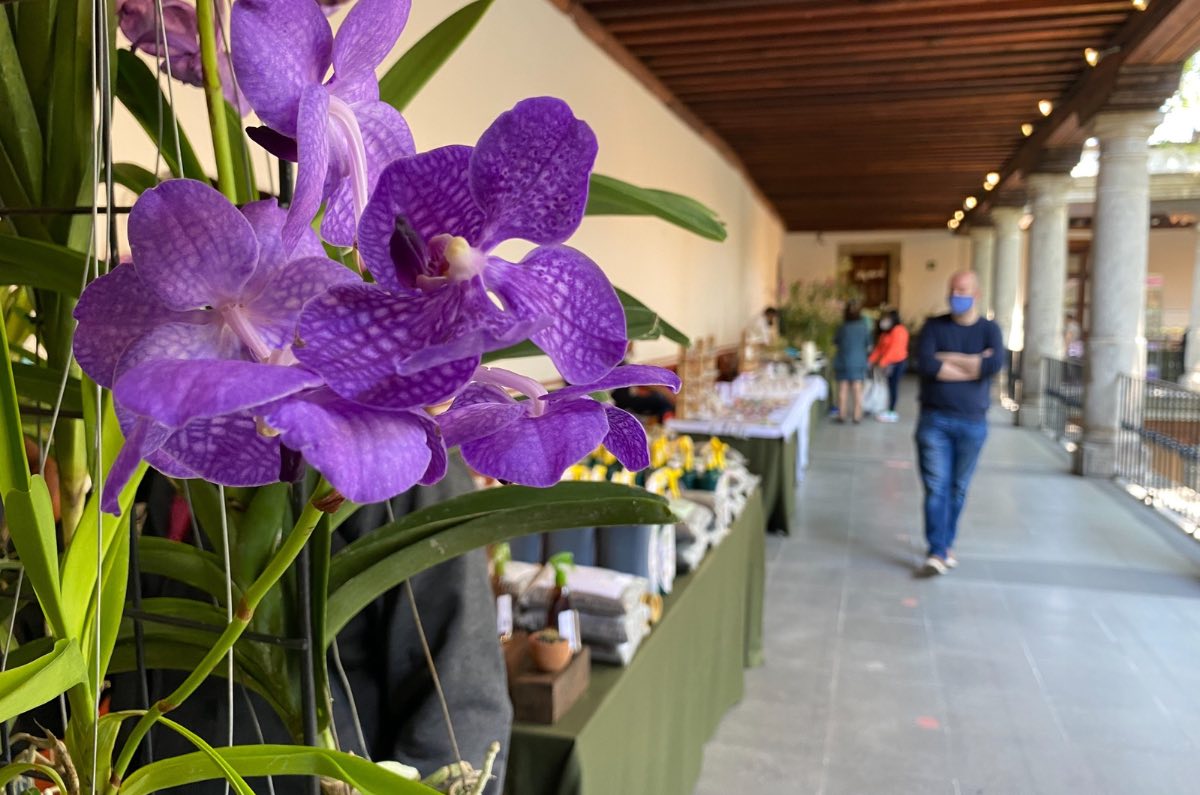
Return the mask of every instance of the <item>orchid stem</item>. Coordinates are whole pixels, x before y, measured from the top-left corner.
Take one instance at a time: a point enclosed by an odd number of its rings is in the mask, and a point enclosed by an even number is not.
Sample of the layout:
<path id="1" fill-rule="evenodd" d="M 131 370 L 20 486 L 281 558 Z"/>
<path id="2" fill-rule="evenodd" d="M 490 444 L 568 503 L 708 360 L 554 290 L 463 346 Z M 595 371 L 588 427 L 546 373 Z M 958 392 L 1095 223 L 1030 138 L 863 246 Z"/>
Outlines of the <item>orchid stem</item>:
<path id="1" fill-rule="evenodd" d="M 213 0 L 196 0 L 196 15 L 200 42 L 204 89 L 217 167 L 217 181 L 219 190 L 232 202 L 237 202 L 236 178 L 229 131 L 225 114 L 225 103 L 220 79 L 215 22 L 215 12 Z"/>
<path id="2" fill-rule="evenodd" d="M 171 695 L 158 701 L 141 717 L 129 736 L 114 767 L 110 783 L 114 791 L 119 790 L 120 784 L 138 746 L 155 723 L 162 717 L 182 704 L 216 668 L 225 658 L 248 626 L 259 603 L 284 575 L 305 547 L 324 511 L 319 505 L 330 497 L 333 490 L 323 478 L 317 486 L 293 528 L 262 572 L 245 591 L 231 621 L 197 666 Z"/>

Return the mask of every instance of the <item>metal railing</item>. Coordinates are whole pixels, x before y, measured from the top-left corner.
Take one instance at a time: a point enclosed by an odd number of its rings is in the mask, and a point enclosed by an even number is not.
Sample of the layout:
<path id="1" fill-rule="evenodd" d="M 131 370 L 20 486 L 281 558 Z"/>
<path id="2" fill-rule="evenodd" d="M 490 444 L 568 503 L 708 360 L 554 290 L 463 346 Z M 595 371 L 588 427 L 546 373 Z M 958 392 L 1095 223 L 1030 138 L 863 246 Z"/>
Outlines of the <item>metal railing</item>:
<path id="1" fill-rule="evenodd" d="M 1040 422 L 1042 430 L 1064 444 L 1075 444 L 1082 435 L 1082 419 L 1084 386 L 1082 362 L 1078 360 L 1060 360 L 1046 358 L 1042 363 L 1043 405 Z"/>
<path id="2" fill-rule="evenodd" d="M 1178 340 L 1162 339 L 1148 339 L 1147 344 L 1147 355 L 1146 374 L 1149 379 L 1177 383 L 1185 371 L 1184 350 L 1182 345 Z"/>
<path id="3" fill-rule="evenodd" d="M 1122 376 L 1119 382 L 1120 426 L 1117 442 L 1117 477 L 1129 490 L 1149 504 L 1169 511 L 1194 526 L 1200 523 L 1200 394 L 1166 381 Z"/>

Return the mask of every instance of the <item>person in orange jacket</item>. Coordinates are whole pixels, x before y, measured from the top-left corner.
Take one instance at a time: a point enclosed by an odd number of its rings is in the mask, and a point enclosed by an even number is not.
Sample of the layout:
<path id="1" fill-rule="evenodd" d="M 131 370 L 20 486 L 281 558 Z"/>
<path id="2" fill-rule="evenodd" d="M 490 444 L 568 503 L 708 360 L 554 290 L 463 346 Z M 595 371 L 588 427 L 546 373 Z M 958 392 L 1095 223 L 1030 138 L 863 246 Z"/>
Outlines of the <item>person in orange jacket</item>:
<path id="1" fill-rule="evenodd" d="M 876 417 L 880 422 L 893 423 L 898 421 L 896 406 L 900 381 L 906 370 L 909 350 L 909 332 L 901 321 L 898 310 L 892 309 L 883 314 L 877 324 L 880 333 L 875 347 L 869 358 L 869 363 L 874 366 L 883 368 L 886 374 L 889 392 L 889 404 L 887 412 L 877 413 Z"/>

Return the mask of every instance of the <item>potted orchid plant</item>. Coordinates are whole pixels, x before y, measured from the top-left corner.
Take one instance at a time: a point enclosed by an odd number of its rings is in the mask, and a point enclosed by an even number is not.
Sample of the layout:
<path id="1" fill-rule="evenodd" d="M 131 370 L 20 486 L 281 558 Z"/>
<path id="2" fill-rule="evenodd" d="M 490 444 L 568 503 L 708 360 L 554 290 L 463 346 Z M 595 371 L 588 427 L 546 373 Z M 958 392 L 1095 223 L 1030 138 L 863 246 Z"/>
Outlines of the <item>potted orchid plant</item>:
<path id="1" fill-rule="evenodd" d="M 475 0 L 440 23 L 380 78 L 376 73 L 406 24 L 409 0 L 356 0 L 335 32 L 317 0 L 236 0 L 228 11 L 207 0 L 17 0 L 0 6 L 0 277 L 5 355 L 0 365 L 0 491 L 5 517 L 0 573 L 1 783 L 80 792 L 146 793 L 218 778 L 242 794 L 249 776 L 306 775 L 361 793 L 427 792 L 463 782 L 464 771 L 437 771 L 421 783 L 404 772 L 341 752 L 330 736 L 324 653 L 350 618 L 378 596 L 446 558 L 519 534 L 584 525 L 661 524 L 671 519 L 664 500 L 637 489 L 604 483 L 559 483 L 563 472 L 602 443 L 630 470 L 648 465 L 646 434 L 632 416 L 594 399 L 594 393 L 631 384 L 679 385 L 667 370 L 620 364 L 629 338 L 684 337 L 638 300 L 612 287 L 598 263 L 566 243 L 587 213 L 651 214 L 718 241 L 725 231 L 710 211 L 691 199 L 593 174 L 597 138 L 560 98 L 530 97 L 499 116 L 474 143 L 417 152 L 401 111 L 492 4 Z M 222 747 L 169 717 L 213 675 L 231 676 L 264 697 L 295 735 L 296 745 Z M 356 508 L 441 479 L 454 447 L 474 470 L 509 484 L 407 515 L 331 555 L 329 534 Z M 216 551 L 139 535 L 133 517 L 135 492 L 150 467 L 188 489 L 198 521 Z M 316 578 L 307 622 L 318 693 L 315 731 L 307 731 L 289 651 L 238 643 L 249 632 L 268 634 L 296 623 L 293 571 L 301 554 L 311 554 Z M 105 676 L 150 665 L 185 673 L 174 692 L 135 711 L 104 711 Z M 203 86 L 217 168 L 206 174 L 174 112 L 172 79 Z M 150 134 L 169 177 L 111 158 L 114 97 Z M 128 590 L 130 567 L 188 584 L 208 599 L 141 604 Z M 555 390 L 489 362 L 526 355 L 548 355 L 568 386 Z M 196 752 L 139 765 L 139 747 L 155 725 L 181 734 Z M 58 698 L 65 730 L 9 734 L 15 718 Z M 263 148 L 285 166 L 278 191 L 261 189 L 251 147 Z M 115 223 L 117 183 L 136 193 L 123 240 Z M 535 244 L 518 263 L 494 253 L 509 238 Z M 16 615 L 31 610 L 38 632 L 15 632 Z"/>

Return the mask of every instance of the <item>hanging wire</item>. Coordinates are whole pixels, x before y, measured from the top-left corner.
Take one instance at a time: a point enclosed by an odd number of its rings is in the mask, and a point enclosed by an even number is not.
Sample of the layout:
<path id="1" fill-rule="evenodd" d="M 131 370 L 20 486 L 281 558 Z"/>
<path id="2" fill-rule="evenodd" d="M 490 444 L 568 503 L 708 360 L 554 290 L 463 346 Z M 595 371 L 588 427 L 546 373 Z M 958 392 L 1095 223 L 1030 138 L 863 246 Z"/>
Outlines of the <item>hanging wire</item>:
<path id="1" fill-rule="evenodd" d="M 18 570 L 18 575 L 14 595 L 13 608 L 10 615 L 6 639 L 0 661 L 0 674 L 7 670 L 7 661 L 13 638 L 14 627 L 19 605 L 24 576 L 24 566 Z M 3 745 L 3 759 L 5 764 L 11 763 L 12 757 L 8 725 L 8 721 L 0 721 L 0 741 Z M 4 793 L 11 793 L 13 788 L 6 783 Z"/>
<path id="2" fill-rule="evenodd" d="M 457 740 L 447 700 L 436 667 L 419 612 L 410 578 L 404 581 L 404 588 L 408 598 L 414 622 L 439 703 L 446 725 L 451 748 L 458 766 L 457 771 L 460 778 L 465 777 L 464 761 Z M 387 500 L 385 507 L 389 522 L 395 522 L 395 517 L 391 502 Z"/>
<path id="3" fill-rule="evenodd" d="M 265 739 L 255 706 L 248 690 L 243 684 L 241 690 L 252 724 L 259 745 L 265 745 Z M 273 783 L 273 777 L 269 775 L 266 778 L 270 795 L 275 795 L 275 791 Z"/>
<path id="4" fill-rule="evenodd" d="M 336 637 L 332 641 L 331 647 L 333 664 L 341 685 L 347 696 L 347 700 L 357 741 L 364 758 L 371 762 L 371 754 L 365 738 L 357 705 L 348 676 L 341 660 L 340 651 Z"/>
<path id="5" fill-rule="evenodd" d="M 233 620 L 233 608 L 232 575 L 227 505 L 224 486 L 219 484 L 217 488 L 221 511 L 221 526 L 225 581 L 225 602 L 227 623 L 231 624 Z M 228 721 L 227 728 L 228 746 L 234 746 L 234 705 L 235 692 L 234 677 L 234 649 L 231 645 L 227 657 L 227 697 Z M 229 792 L 229 781 L 225 780 L 225 794 Z"/>
<path id="6" fill-rule="evenodd" d="M 162 47 L 161 51 L 167 77 L 168 104 L 170 107 L 172 123 L 174 128 L 174 146 L 177 166 L 182 177 L 183 173 L 183 160 L 181 150 L 181 133 L 178 118 L 175 108 L 173 89 L 173 78 L 168 37 L 165 31 L 165 24 L 162 0 L 155 0 L 155 8 L 157 19 L 157 28 L 162 31 Z M 158 151 L 161 156 L 161 137 L 158 146 Z"/>
<path id="7" fill-rule="evenodd" d="M 235 71 L 233 67 L 231 44 L 226 28 L 226 21 L 231 17 L 232 9 L 232 0 L 227 3 L 214 6 L 214 12 L 217 17 L 217 33 L 224 48 L 224 54 L 228 73 L 232 82 L 233 92 L 235 100 L 231 105 L 240 118 L 240 106 L 236 100 L 242 96 Z M 253 182 L 251 170 L 248 166 L 252 163 L 250 149 L 245 132 L 239 123 L 238 128 L 238 139 L 243 155 L 243 161 L 248 165 L 243 174 L 248 199 L 253 202 L 257 197 L 257 187 Z M 229 13 L 224 13 L 227 8 Z"/>

